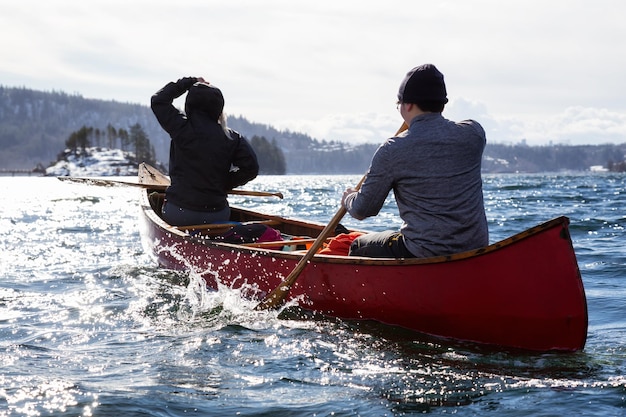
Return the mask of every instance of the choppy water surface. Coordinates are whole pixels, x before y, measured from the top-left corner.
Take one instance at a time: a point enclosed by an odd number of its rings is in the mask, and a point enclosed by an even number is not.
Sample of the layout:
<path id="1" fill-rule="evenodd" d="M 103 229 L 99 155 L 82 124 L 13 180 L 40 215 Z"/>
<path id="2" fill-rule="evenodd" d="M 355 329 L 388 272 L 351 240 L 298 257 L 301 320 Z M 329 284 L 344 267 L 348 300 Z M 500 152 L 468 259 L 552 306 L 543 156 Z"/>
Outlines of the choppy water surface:
<path id="1" fill-rule="evenodd" d="M 562 214 L 571 218 L 571 230 L 588 299 L 589 333 L 585 350 L 574 354 L 524 354 L 436 340 L 380 325 L 313 318 L 295 319 L 293 312 L 258 312 L 234 290 L 204 291 L 197 276 L 158 269 L 142 249 L 137 225 L 139 189 L 124 187 L 109 188 L 63 183 L 53 178 L 0 178 L 3 193 L 0 216 L 0 416 L 180 416 L 184 415 L 241 416 L 399 416 L 425 413 L 470 416 L 567 416 L 572 415 L 617 416 L 626 414 L 626 272 L 624 175 L 502 175 L 485 177 L 485 194 L 492 242 Z M 358 182 L 359 176 L 263 176 L 246 188 L 284 193 L 285 199 L 232 197 L 233 204 L 280 215 L 326 222 L 334 215 L 343 189 Z M 377 230 L 400 225 L 391 197 L 382 215 L 362 223 L 345 217 L 342 224 Z"/>

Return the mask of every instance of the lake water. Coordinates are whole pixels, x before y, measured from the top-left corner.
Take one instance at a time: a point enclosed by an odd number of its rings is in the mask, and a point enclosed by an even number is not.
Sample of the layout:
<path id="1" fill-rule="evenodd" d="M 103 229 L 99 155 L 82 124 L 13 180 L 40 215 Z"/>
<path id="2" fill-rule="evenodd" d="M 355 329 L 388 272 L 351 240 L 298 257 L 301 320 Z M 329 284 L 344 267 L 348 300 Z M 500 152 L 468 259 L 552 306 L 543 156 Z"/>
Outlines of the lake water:
<path id="1" fill-rule="evenodd" d="M 333 320 L 288 320 L 275 311 L 254 312 L 255 303 L 243 299 L 234 291 L 204 292 L 196 276 L 159 269 L 142 248 L 138 227 L 138 189 L 130 187 L 109 188 L 61 182 L 54 178 L 0 177 L 0 367 L 0 416 L 401 416 L 422 414 L 470 416 L 626 416 L 626 175 L 597 174 L 547 175 L 489 175 L 484 178 L 491 241 L 499 240 L 561 214 L 571 218 L 571 233 L 586 291 L 589 313 L 588 341 L 584 351 L 571 354 L 524 354 L 436 340 L 381 325 Z M 286 198 L 232 197 L 232 204 L 284 216 L 327 222 L 334 214 L 344 187 L 356 184 L 361 176 L 261 176 L 245 188 L 283 193 Z M 379 216 L 360 223 L 346 216 L 343 225 L 378 230 L 400 226 L 391 198 Z"/>

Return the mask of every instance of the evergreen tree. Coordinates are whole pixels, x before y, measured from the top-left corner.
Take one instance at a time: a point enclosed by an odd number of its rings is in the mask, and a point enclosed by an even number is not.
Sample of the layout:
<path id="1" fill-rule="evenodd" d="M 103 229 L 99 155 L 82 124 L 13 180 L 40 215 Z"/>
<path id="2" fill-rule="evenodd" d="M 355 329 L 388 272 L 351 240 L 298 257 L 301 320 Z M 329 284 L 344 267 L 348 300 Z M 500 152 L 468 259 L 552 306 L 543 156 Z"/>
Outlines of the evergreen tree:
<path id="1" fill-rule="evenodd" d="M 265 137 L 256 135 L 251 138 L 250 144 L 256 153 L 260 168 L 259 170 L 260 174 L 271 174 L 284 175 L 286 172 L 286 162 L 282 150 L 277 145 L 274 139 L 271 144 Z"/>
<path id="2" fill-rule="evenodd" d="M 134 124 L 136 125 L 131 126 L 130 131 L 130 135 L 129 139 L 130 143 L 134 146 L 136 159 L 139 162 L 146 162 L 154 166 L 156 158 L 154 148 L 151 144 L 149 140 L 147 135 L 139 123 Z"/>
<path id="3" fill-rule="evenodd" d="M 120 148 L 124 151 L 129 151 L 131 143 L 129 132 L 125 129 L 121 128 L 118 131 L 118 137 L 120 140 Z"/>
<path id="4" fill-rule="evenodd" d="M 70 148 L 74 153 L 78 153 L 79 150 L 84 152 L 87 147 L 91 146 L 91 140 L 94 131 L 93 127 L 82 126 L 78 131 L 72 132 L 68 138 L 65 143 L 66 147 Z"/>
<path id="5" fill-rule="evenodd" d="M 99 128 L 96 128 L 94 132 L 95 140 L 95 145 L 96 147 L 100 147 L 101 145 L 101 140 L 103 133 Z"/>
<path id="6" fill-rule="evenodd" d="M 282 151 L 278 145 L 275 138 L 273 138 L 271 143 L 271 147 L 272 153 L 271 153 L 273 164 L 275 170 L 274 174 L 282 175 L 286 175 L 286 161 L 284 155 Z"/>
<path id="7" fill-rule="evenodd" d="M 110 123 L 107 125 L 106 132 L 107 138 L 108 148 L 113 149 L 115 148 L 118 137 L 118 133 L 114 126 L 113 127 Z"/>

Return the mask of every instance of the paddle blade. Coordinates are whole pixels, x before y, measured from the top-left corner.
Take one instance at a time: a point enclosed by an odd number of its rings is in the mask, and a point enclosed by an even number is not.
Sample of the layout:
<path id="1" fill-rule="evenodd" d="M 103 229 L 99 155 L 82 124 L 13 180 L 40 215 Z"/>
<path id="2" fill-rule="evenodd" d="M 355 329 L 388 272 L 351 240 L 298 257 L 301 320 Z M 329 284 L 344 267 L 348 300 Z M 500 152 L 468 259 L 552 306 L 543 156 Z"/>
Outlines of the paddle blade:
<path id="1" fill-rule="evenodd" d="M 272 309 L 276 309 L 282 305 L 290 290 L 292 286 L 283 283 L 277 287 L 260 302 L 255 308 L 255 310 L 260 311 Z"/>
<path id="2" fill-rule="evenodd" d="M 61 181 L 65 182 L 80 183 L 88 185 L 101 186 L 105 187 L 126 186 L 154 189 L 154 190 L 161 191 L 165 190 L 166 186 L 165 185 L 151 184 L 144 184 L 130 181 L 120 180 L 115 180 L 92 177 L 56 177 Z"/>

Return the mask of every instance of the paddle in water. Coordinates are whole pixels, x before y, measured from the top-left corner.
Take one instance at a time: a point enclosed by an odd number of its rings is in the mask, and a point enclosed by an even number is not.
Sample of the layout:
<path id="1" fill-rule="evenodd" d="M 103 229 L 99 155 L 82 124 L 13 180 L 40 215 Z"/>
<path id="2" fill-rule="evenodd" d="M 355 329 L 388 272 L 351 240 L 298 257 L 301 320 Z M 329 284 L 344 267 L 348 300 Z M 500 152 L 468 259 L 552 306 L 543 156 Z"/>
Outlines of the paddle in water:
<path id="1" fill-rule="evenodd" d="M 254 308 L 257 310 L 263 310 L 275 308 L 282 304 L 300 275 L 309 262 L 321 247 L 326 240 L 335 229 L 345 214 L 346 210 L 343 203 L 337 212 L 318 236 L 315 241 L 300 260 L 292 272 L 271 292 Z M 405 122 L 396 133 L 396 136 L 408 128 Z M 366 177 L 365 174 L 354 189 L 358 190 Z"/>

